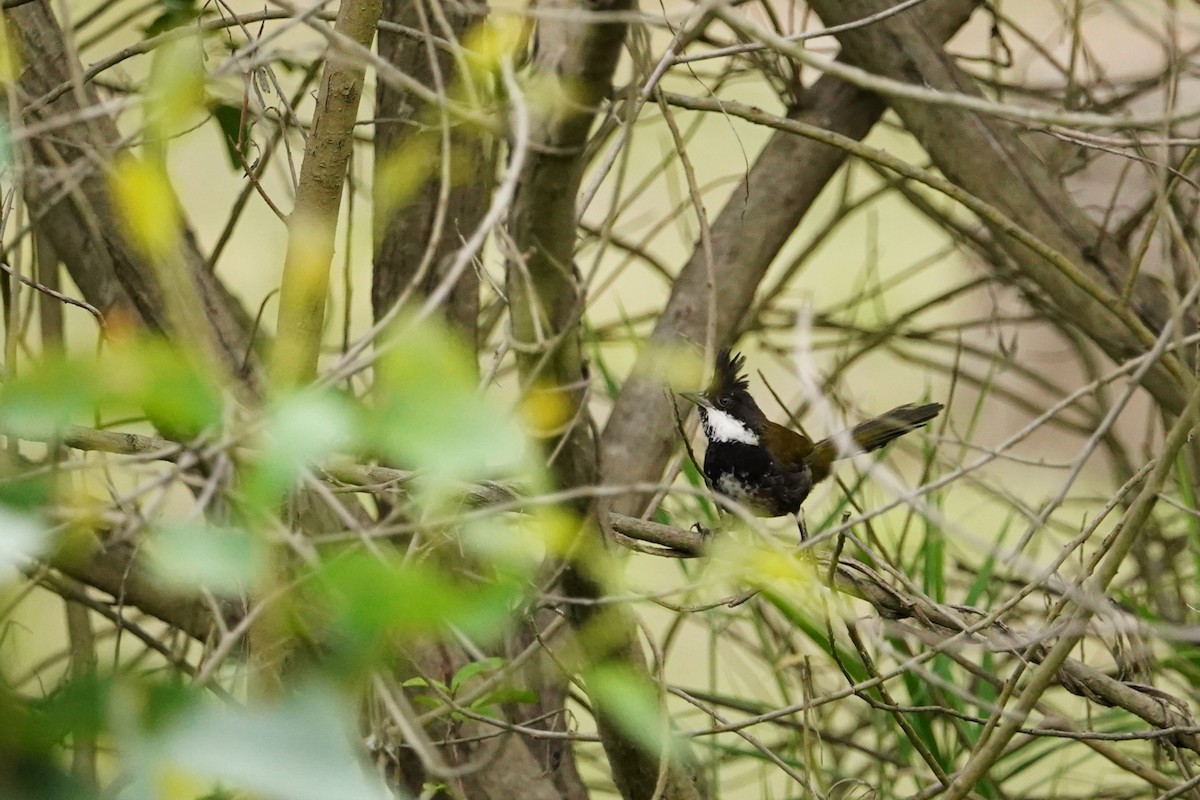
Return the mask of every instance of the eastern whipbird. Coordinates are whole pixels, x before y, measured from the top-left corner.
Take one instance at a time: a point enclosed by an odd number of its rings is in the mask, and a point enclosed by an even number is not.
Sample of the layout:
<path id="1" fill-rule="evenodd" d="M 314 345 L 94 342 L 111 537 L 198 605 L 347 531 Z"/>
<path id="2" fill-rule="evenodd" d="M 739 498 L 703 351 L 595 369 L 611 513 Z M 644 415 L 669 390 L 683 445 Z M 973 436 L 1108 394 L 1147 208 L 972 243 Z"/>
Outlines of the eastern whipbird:
<path id="1" fill-rule="evenodd" d="M 808 437 L 769 420 L 748 392 L 748 381 L 742 373 L 745 357 L 722 350 L 718 355 L 714 377 L 705 392 L 681 394 L 697 405 L 708 445 L 704 460 L 704 473 L 713 490 L 745 506 L 759 516 L 770 517 L 796 514 L 802 537 L 806 534 L 798 511 L 814 485 L 829 477 L 834 460 L 878 449 L 935 418 L 944 407 L 939 403 L 906 404 L 858 425 L 843 434 L 813 443 Z M 839 440 L 853 446 L 849 452 L 841 451 Z"/>

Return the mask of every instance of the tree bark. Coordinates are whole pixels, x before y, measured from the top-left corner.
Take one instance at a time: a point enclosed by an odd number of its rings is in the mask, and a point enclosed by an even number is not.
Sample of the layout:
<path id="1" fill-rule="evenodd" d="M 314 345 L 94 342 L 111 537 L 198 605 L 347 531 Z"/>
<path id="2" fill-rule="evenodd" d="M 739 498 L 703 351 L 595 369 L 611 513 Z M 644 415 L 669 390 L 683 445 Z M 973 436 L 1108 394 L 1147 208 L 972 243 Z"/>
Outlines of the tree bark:
<path id="1" fill-rule="evenodd" d="M 529 142 L 516 141 L 513 146 L 527 148 L 508 225 L 515 249 L 507 266 L 507 288 L 518 369 L 525 389 L 550 392 L 559 397 L 569 423 L 552 437 L 546 450 L 555 454 L 551 467 L 554 482 L 561 488 L 595 485 L 599 477 L 596 450 L 587 408 L 589 380 L 580 345 L 580 319 L 585 299 L 573 263 L 577 229 L 574 203 L 585 166 L 584 147 L 595 116 L 608 94 L 626 31 L 624 22 L 589 20 L 589 13 L 631 10 L 631 0 L 553 0 L 541 4 L 533 68 L 542 80 L 531 83 L 540 94 L 516 112 L 530 114 Z M 588 572 L 589 564 L 573 561 L 564 567 L 563 591 L 583 601 L 567 607 L 587 662 L 618 663 L 641 675 L 647 668 L 633 620 L 623 610 L 589 602 L 603 596 L 603 589 Z M 697 770 L 679 762 L 662 765 L 658 756 L 631 739 L 600 703 L 592 706 L 614 781 L 623 798 L 700 798 L 707 794 Z M 574 507 L 584 521 L 585 551 L 604 556 L 595 504 L 581 502 Z"/>
<path id="2" fill-rule="evenodd" d="M 371 300 L 375 319 L 379 320 L 410 287 L 425 297 L 444 279 L 447 258 L 480 222 L 495 182 L 494 148 L 483 133 L 452 126 L 444 138 L 441 131 L 417 132 L 433 111 L 409 92 L 385 80 L 376 86 L 374 264 Z M 378 41 L 379 55 L 418 82 L 447 91 L 455 79 L 454 58 L 442 48 L 430 52 L 433 31 L 426 30 L 427 40 L 418 40 L 381 27 Z M 387 160 L 419 136 L 438 138 L 436 163 L 414 196 L 398 207 L 387 201 Z M 466 270 L 457 281 L 445 304 L 444 316 L 475 350 L 479 304 L 479 277 L 474 270 Z M 418 14 L 418 0 L 384 0 L 383 19 L 419 30 L 432 25 L 429 14 Z M 436 31 L 459 39 L 479 16 L 462 7 L 445 3 L 442 7 L 450 31 Z M 450 159 L 451 182 L 442 181 L 442 159 Z M 449 142 L 449 152 L 441 146 Z"/>
<path id="3" fill-rule="evenodd" d="M 1084 212 L 1012 123 L 998 117 L 895 96 L 889 102 L 941 172 L 950 180 L 1020 223 L 1033 237 L 1070 261 L 1070 272 L 1015 240 L 1007 230 L 993 228 L 992 233 L 1018 264 L 1025 283 L 1044 294 L 1062 318 L 1080 329 L 1117 362 L 1143 353 L 1174 311 L 1158 279 L 1136 272 L 1129 259 L 1108 234 Z M 981 89 L 919 21 L 902 13 L 879 23 L 839 33 L 845 59 L 878 75 L 938 91 L 982 96 Z M 1142 383 L 1166 409 L 1179 414 L 1188 399 L 1191 377 L 1183 359 L 1168 353 L 1146 373 Z M 810 4 L 827 24 L 834 25 L 877 13 L 887 7 L 885 0 L 815 0 Z M 1185 325 L 1194 329 L 1194 312 L 1185 310 Z"/>
<path id="4" fill-rule="evenodd" d="M 36 228 L 53 247 L 86 300 L 110 317 L 136 318 L 153 330 L 182 334 L 189 338 L 205 337 L 205 351 L 216 354 L 227 373 L 252 391 L 256 383 L 253 362 L 248 362 L 252 321 L 231 293 L 209 269 L 190 232 L 184 231 L 182 260 L 191 280 L 195 298 L 202 306 L 202 330 L 171 331 L 163 288 L 157 270 L 127 241 L 107 188 L 106 169 L 124 145 L 112 118 L 94 112 L 102 103 L 92 84 L 81 84 L 66 92 L 58 92 L 83 71 L 75 53 L 69 51 L 60 28 L 46 2 L 32 2 L 4 12 L 7 26 L 21 55 L 22 70 L 18 80 L 23 124 L 29 126 L 57 119 L 60 123 L 32 136 L 22 151 L 25 196 Z M 40 99 L 54 92 L 59 96 L 46 104 Z"/>
<path id="5" fill-rule="evenodd" d="M 601 440 L 603 476 L 608 485 L 658 481 L 677 444 L 673 403 L 655 360 L 673 345 L 684 343 L 704 345 L 709 322 L 710 298 L 715 309 L 715 348 L 727 345 L 735 339 L 742 320 L 768 268 L 847 156 L 842 150 L 776 130 L 711 227 L 715 282 L 710 284 L 704 252 L 698 245 L 674 282 L 671 295 L 644 350 L 619 395 Z M 788 116 L 857 139 L 865 138 L 887 106 L 877 95 L 826 75 L 806 92 L 803 106 L 791 111 Z M 944 0 L 925 4 L 918 15 L 933 40 L 944 42 L 965 23 L 977 5 L 969 0 Z M 637 516 L 644 513 L 649 494 L 628 494 L 614 501 L 613 511 Z"/>

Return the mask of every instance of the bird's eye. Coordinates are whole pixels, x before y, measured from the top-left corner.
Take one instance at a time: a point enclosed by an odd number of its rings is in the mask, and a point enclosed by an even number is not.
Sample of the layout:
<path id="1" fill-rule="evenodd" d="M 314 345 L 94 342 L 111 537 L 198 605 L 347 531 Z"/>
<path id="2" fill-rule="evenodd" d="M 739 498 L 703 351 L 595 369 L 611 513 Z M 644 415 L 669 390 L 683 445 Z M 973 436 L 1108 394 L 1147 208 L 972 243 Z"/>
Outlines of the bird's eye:
<path id="1" fill-rule="evenodd" d="M 731 398 L 726 395 L 724 396 L 719 396 L 716 400 L 717 405 L 723 408 L 727 408 L 731 402 Z"/>

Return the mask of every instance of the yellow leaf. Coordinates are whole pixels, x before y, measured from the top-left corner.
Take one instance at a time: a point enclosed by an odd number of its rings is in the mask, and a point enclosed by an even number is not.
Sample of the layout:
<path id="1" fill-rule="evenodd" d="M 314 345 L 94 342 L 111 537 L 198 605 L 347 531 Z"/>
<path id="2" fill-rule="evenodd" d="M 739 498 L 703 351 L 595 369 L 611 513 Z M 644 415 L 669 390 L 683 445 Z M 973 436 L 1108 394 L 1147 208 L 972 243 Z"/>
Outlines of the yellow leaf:
<path id="1" fill-rule="evenodd" d="M 197 40 L 189 38 L 170 41 L 154 51 L 146 100 L 146 117 L 150 138 L 163 139 L 181 132 L 193 124 L 197 114 L 204 108 L 205 94 L 205 75 L 203 67 L 203 53 Z"/>
<path id="2" fill-rule="evenodd" d="M 177 251 L 180 245 L 180 214 L 177 202 L 163 168 L 126 155 L 118 161 L 110 178 L 110 191 L 131 243 L 145 255 L 153 259 L 161 259 Z"/>
<path id="3" fill-rule="evenodd" d="M 524 528 L 532 540 L 544 546 L 546 550 L 558 556 L 567 556 L 574 547 L 582 529 L 580 520 L 574 515 L 558 507 L 546 506 L 535 508 L 525 521 Z"/>
<path id="4" fill-rule="evenodd" d="M 410 137 L 386 156 L 381 169 L 377 171 L 375 191 L 375 202 L 379 211 L 378 218 L 385 219 L 409 202 L 428 180 L 438 166 L 439 147 L 436 137 L 425 134 L 418 134 Z"/>
<path id="5" fill-rule="evenodd" d="M 190 773 L 173 765 L 166 765 L 158 772 L 156 781 L 157 797 L 161 800 L 194 800 L 210 795 L 214 787 L 212 781 L 202 780 Z"/>
<path id="6" fill-rule="evenodd" d="M 522 402 L 520 408 L 520 415 L 527 432 L 532 436 L 545 438 L 561 432 L 571 420 L 573 409 L 569 398 L 565 391 L 558 387 L 543 385 L 532 388 Z"/>
<path id="7" fill-rule="evenodd" d="M 18 78 L 21 68 L 20 54 L 9 35 L 7 27 L 2 15 L 0 15 L 0 83 L 10 84 Z"/>
<path id="8" fill-rule="evenodd" d="M 529 27 L 527 20 L 517 14 L 497 14 L 476 26 L 465 36 L 464 45 L 469 54 L 469 62 L 472 68 L 482 74 L 498 72 L 504 62 L 515 62 L 517 54 L 524 49 L 528 35 Z"/>

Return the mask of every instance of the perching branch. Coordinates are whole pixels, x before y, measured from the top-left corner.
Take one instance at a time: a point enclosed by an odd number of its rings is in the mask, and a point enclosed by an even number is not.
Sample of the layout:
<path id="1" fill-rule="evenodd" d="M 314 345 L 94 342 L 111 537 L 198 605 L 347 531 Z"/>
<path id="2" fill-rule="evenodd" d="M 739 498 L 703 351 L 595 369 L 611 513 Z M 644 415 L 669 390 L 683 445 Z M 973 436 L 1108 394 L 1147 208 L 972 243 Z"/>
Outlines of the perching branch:
<path id="1" fill-rule="evenodd" d="M 858 560 L 842 557 L 835 560 L 819 556 L 813 571 L 835 591 L 868 602 L 882 619 L 894 622 L 905 621 L 938 636 L 964 636 L 963 644 L 983 645 L 993 652 L 1020 652 L 1033 663 L 1042 663 L 1051 649 L 1043 644 L 1028 645 L 1035 637 L 996 621 L 988 621 L 988 612 L 973 607 L 940 603 L 898 585 Z M 1124 709 L 1162 732 L 1176 745 L 1200 754 L 1200 732 L 1184 701 L 1158 689 L 1115 677 L 1076 659 L 1064 658 L 1053 675 L 1066 691 L 1106 706 Z M 127 604 L 170 623 L 194 637 L 203 638 L 210 631 L 209 611 L 200 603 L 181 603 L 142 578 L 130 546 L 95 552 L 89 560 L 54 563 L 56 567 L 80 581 L 122 599 Z M 75 449 L 174 461 L 183 449 L 157 437 L 76 427 L 65 430 L 58 442 Z M 613 529 L 628 538 L 662 547 L 687 556 L 703 556 L 711 542 L 710 535 L 612 513 L 608 518 Z M 337 461 L 324 466 L 322 472 L 337 483 L 388 493 L 398 491 L 415 476 L 409 471 Z M 487 484 L 468 488 L 468 501 L 483 505 L 510 504 L 518 497 L 508 488 Z M 1135 531 L 1147 504 L 1140 501 L 1126 516 L 1122 529 Z M 1152 499 L 1158 475 L 1148 481 L 1141 497 Z M 1159 464 L 1170 465 L 1173 459 L 1163 459 Z"/>

